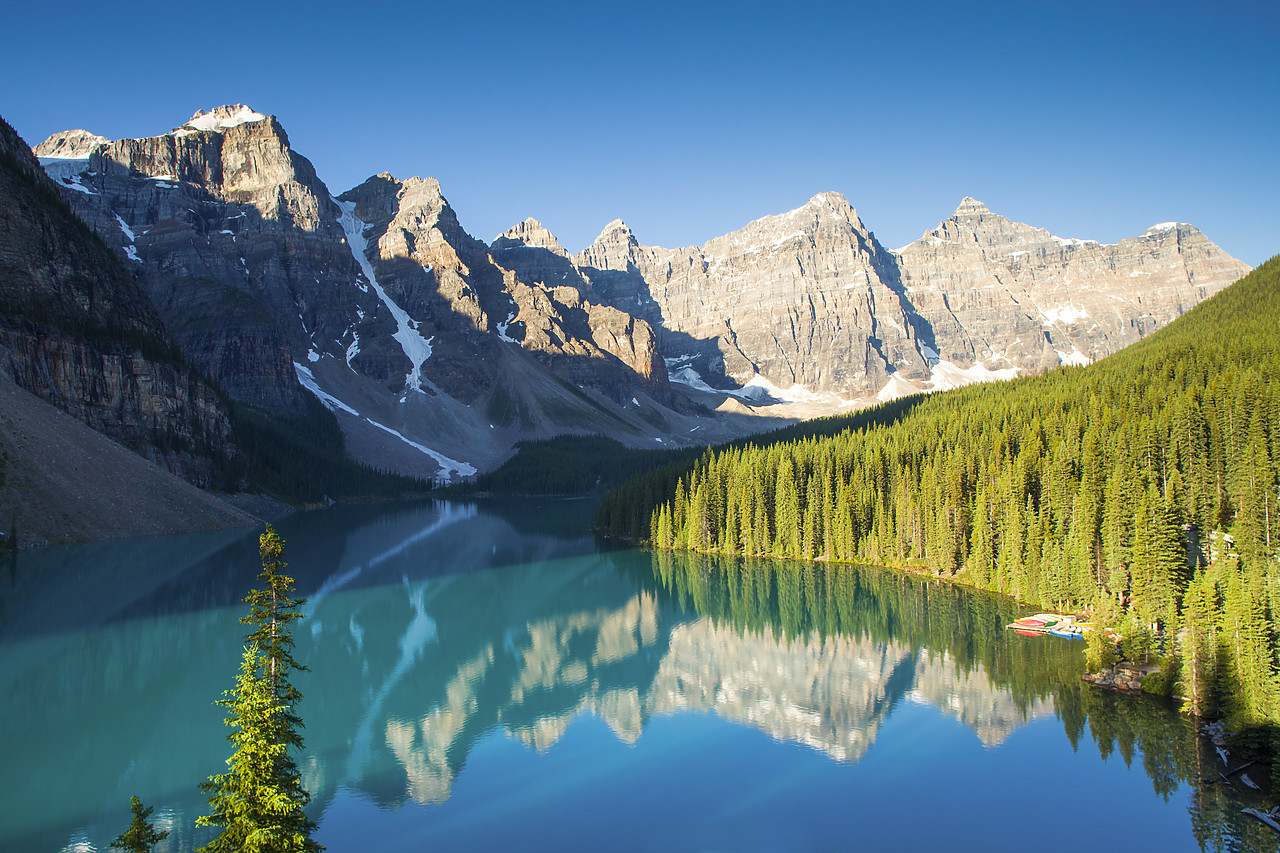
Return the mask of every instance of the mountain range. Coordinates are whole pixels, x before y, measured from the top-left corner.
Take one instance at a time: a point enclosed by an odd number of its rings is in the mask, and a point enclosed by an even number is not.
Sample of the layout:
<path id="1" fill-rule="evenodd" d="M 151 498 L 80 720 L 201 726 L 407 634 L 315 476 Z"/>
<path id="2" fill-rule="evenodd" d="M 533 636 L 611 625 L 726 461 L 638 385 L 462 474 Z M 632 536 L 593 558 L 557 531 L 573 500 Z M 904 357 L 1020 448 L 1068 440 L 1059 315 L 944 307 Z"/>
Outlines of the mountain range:
<path id="1" fill-rule="evenodd" d="M 149 337 L 180 353 L 189 399 L 139 407 L 163 412 L 186 443 L 231 447 L 220 407 L 234 403 L 282 419 L 305 410 L 310 394 L 335 414 L 351 457 L 377 468 L 448 481 L 497 466 L 520 440 L 564 433 L 603 433 L 631 446 L 701 445 L 906 394 L 1090 363 L 1156 330 L 1250 270 L 1186 223 L 1163 223 L 1113 245 L 1058 237 L 996 214 L 969 197 L 935 228 L 898 250 L 884 248 L 843 195 L 828 191 L 787 213 L 764 217 L 700 246 L 669 249 L 644 245 L 620 219 L 608 224 L 589 247 L 570 254 L 538 220 L 527 219 L 487 243 L 466 232 L 434 179 L 377 174 L 343 193 L 332 193 L 273 116 L 237 104 L 208 110 L 161 136 L 111 140 L 80 129 L 55 134 L 33 149 L 63 208 L 93 232 L 49 239 L 47 226 L 11 218 L 9 242 L 28 242 L 22 276 L 6 271 L 5 289 L 35 294 L 39 259 L 72 243 L 97 246 L 80 266 L 105 271 Z M 57 363 L 9 334 L 6 367 L 17 383 L 111 434 L 82 404 Z M 150 453 L 189 480 L 200 482 L 199 454 Z M 6 124 L 8 160 L 36 187 L 31 159 Z M 18 295 L 4 306 L 8 329 L 35 317 Z M 77 309 L 33 297 L 60 315 Z M 88 372 L 82 386 L 111 384 Z"/>

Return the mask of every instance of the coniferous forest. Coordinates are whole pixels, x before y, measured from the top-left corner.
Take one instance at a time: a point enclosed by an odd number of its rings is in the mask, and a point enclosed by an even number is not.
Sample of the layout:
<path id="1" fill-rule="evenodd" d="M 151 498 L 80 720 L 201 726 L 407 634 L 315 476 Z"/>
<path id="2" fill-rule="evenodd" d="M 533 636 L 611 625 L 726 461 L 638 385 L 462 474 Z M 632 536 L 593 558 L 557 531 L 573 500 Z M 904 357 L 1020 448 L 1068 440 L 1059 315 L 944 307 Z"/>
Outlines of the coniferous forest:
<path id="1" fill-rule="evenodd" d="M 710 450 L 682 470 L 637 479 L 605 496 L 596 519 L 599 530 L 665 549 L 914 567 L 1046 607 L 1087 612 L 1127 637 L 1132 648 L 1164 643 L 1170 663 L 1166 682 L 1199 714 L 1223 714 L 1242 726 L 1280 725 L 1280 631 L 1280 283 L 1280 258 L 1275 258 L 1159 332 L 1095 365 L 939 394 L 923 399 L 895 424 L 854 426 L 837 434 Z"/>

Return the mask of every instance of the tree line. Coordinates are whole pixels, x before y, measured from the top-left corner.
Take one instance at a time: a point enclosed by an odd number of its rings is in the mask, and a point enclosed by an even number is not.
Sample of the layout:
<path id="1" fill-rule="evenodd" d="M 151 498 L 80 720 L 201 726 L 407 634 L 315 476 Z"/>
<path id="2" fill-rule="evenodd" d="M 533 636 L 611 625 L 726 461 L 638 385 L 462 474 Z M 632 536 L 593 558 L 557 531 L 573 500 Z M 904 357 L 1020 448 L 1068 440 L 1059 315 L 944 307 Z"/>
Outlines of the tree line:
<path id="1" fill-rule="evenodd" d="M 836 434 L 710 449 L 681 470 L 639 478 L 607 495 L 596 518 L 598 529 L 662 549 L 916 567 L 1045 606 L 1088 612 L 1132 635 L 1169 643 L 1181 691 L 1198 714 L 1223 713 L 1244 725 L 1279 725 L 1280 505 L 1280 258 L 1275 258 L 1164 329 L 1093 366 L 932 395 L 893 423 L 847 428 Z"/>

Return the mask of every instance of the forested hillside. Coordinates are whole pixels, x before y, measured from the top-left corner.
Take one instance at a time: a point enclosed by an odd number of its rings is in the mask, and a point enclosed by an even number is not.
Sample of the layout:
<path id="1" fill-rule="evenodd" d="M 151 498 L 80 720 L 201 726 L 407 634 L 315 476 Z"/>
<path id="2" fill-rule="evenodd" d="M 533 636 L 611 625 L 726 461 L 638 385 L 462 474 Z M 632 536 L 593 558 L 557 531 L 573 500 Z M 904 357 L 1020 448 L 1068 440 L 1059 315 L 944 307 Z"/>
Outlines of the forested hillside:
<path id="1" fill-rule="evenodd" d="M 835 436 L 708 451 L 679 477 L 660 484 L 638 480 L 606 497 L 597 520 L 603 530 L 650 541 L 656 547 L 707 552 L 923 566 L 1033 603 L 1097 611 L 1104 618 L 1175 637 L 1180 628 L 1183 691 L 1202 712 L 1223 697 L 1227 713 L 1244 723 L 1280 722 L 1276 616 L 1280 614 L 1280 517 L 1280 257 L 1274 259 L 1148 339 L 1088 368 L 1071 368 L 1008 383 L 972 387 L 929 397 L 896 424 L 847 430 Z"/>

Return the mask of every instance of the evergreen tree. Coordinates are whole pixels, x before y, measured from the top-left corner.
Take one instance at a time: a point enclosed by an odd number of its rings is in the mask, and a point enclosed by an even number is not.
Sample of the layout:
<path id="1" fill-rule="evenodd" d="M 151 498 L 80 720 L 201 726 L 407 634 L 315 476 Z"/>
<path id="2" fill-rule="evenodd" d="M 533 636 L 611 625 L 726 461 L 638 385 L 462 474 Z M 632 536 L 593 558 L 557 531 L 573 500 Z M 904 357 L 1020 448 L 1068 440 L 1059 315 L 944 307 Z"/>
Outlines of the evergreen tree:
<path id="1" fill-rule="evenodd" d="M 126 851 L 130 853 L 151 853 L 154 844 L 168 837 L 169 831 L 159 831 L 153 828 L 148 820 L 154 809 L 143 805 L 139 798 L 135 795 L 130 799 L 133 816 L 130 827 L 110 844 L 110 848 Z"/>
<path id="2" fill-rule="evenodd" d="M 200 788 L 207 793 L 213 814 L 197 818 L 197 825 L 220 827 L 221 833 L 200 851 L 209 853 L 277 853 L 323 850 L 310 836 L 316 827 L 303 810 L 310 799 L 290 751 L 302 748 L 301 721 L 293 709 L 303 696 L 290 681 L 291 672 L 307 670 L 293 658 L 289 624 L 303 616 L 298 609 L 305 601 L 292 598 L 293 579 L 283 574 L 283 542 L 269 525 L 260 537 L 261 588 L 249 591 L 244 600 L 251 612 L 240 620 L 253 628 L 248 634 L 237 684 L 219 703 L 230 712 L 225 723 L 236 729 L 228 738 L 235 748 L 227 762 L 228 772 L 212 776 Z"/>
<path id="3" fill-rule="evenodd" d="M 1184 633 L 1180 649 L 1181 659 L 1183 710 L 1202 717 L 1211 715 L 1215 709 L 1212 685 L 1217 681 L 1217 644 L 1213 634 L 1212 614 L 1214 607 L 1215 590 L 1208 573 L 1201 573 L 1189 586 L 1184 597 L 1182 618 Z"/>

